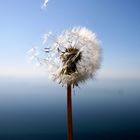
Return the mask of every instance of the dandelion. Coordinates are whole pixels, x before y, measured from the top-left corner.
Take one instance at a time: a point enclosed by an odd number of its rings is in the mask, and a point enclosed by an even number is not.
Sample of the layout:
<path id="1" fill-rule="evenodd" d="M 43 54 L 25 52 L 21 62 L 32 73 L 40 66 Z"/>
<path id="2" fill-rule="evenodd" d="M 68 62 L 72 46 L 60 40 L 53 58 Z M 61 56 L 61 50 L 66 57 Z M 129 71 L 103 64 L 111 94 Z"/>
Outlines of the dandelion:
<path id="1" fill-rule="evenodd" d="M 47 54 L 46 55 L 48 61 L 45 63 L 50 65 L 47 66 L 52 68 L 50 70 L 49 68 L 49 73 L 52 77 L 54 80 L 63 85 L 69 84 L 74 86 L 86 81 L 87 79 L 92 78 L 93 78 L 97 70 L 99 69 L 100 65 L 100 52 L 101 52 L 100 48 L 100 44 L 97 38 L 95 33 L 93 33 L 89 30 L 84 27 L 74 27 L 74 28 L 63 31 L 58 37 L 54 37 L 52 42 L 46 49 Z M 45 42 L 52 33 L 50 34 L 51 33 L 45 35 L 44 42 Z"/>
<path id="2" fill-rule="evenodd" d="M 74 27 L 74 28 L 63 31 L 60 35 L 56 37 L 51 34 L 53 33 L 49 33 L 44 36 L 44 38 L 43 45 L 48 39 L 48 37 L 51 37 L 52 42 L 44 49 L 45 57 L 46 58 L 40 58 L 38 59 L 42 64 L 47 66 L 48 73 L 50 74 L 53 79 L 54 80 L 61 84 L 62 86 L 67 85 L 67 101 L 68 131 L 68 140 L 72 140 L 72 112 L 71 91 L 71 85 L 74 86 L 72 87 L 77 86 L 81 83 L 85 82 L 87 79 L 94 78 L 96 71 L 100 68 L 101 54 L 100 44 L 98 38 L 97 40 L 96 34 L 84 27 Z"/>

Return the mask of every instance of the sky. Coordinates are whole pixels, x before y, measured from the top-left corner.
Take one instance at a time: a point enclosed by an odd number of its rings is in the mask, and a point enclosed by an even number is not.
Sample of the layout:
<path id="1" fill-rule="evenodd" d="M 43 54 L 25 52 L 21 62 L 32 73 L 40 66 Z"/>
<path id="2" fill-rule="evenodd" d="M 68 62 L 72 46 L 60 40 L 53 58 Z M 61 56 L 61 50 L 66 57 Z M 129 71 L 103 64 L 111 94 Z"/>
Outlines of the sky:
<path id="1" fill-rule="evenodd" d="M 49 0 L 48 4 L 46 8 L 42 8 L 44 1 L 42 0 L 0 0 L 0 76 L 4 76 L 15 75 L 22 76 L 41 75 L 46 73 L 40 70 L 33 65 L 27 62 L 27 56 L 26 52 L 34 46 L 42 46 L 42 38 L 44 33 L 51 31 L 57 35 L 67 28 L 71 28 L 75 26 L 83 26 L 88 28 L 97 34 L 97 36 L 101 42 L 102 52 L 102 63 L 101 68 L 97 74 L 101 78 L 107 77 L 108 78 L 140 78 L 140 54 L 139 56 L 140 48 L 140 0 Z"/>

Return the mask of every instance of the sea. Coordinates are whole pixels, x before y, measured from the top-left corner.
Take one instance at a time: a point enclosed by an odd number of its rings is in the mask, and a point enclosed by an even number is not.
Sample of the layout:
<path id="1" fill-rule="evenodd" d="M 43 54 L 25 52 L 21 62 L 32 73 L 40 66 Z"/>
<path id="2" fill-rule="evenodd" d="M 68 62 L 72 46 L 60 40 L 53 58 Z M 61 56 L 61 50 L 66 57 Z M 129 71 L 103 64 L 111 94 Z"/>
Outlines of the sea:
<path id="1" fill-rule="evenodd" d="M 66 91 L 66 87 L 58 84 L 49 80 L 45 77 L 11 77 L 1 76 L 0 79 L 0 140 L 67 140 L 67 121 L 66 98 L 67 96 Z M 105 79 L 99 79 L 91 80 L 72 89 L 72 98 L 73 120 L 73 140 L 140 140 L 140 79 L 103 78 Z"/>

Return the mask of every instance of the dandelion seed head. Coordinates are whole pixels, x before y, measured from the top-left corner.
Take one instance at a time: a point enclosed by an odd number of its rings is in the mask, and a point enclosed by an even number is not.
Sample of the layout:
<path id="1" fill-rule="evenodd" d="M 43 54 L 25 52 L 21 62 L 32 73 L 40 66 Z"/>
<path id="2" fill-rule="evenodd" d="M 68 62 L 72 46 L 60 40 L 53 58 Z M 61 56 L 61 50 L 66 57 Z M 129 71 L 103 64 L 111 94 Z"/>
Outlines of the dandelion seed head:
<path id="1" fill-rule="evenodd" d="M 88 79 L 90 78 L 94 78 L 95 75 L 100 66 L 101 56 L 101 52 L 99 40 L 97 39 L 96 34 L 84 27 L 74 27 L 74 28 L 66 30 L 63 31 L 59 36 L 55 37 L 53 36 L 51 32 L 48 33 L 44 35 L 44 41 L 43 41 L 47 46 L 44 50 L 44 58 L 42 58 L 38 56 L 38 52 L 36 47 L 33 48 L 27 53 L 31 56 L 37 60 L 39 65 L 43 66 L 48 72 L 49 74 L 53 79 L 54 80 L 63 85 L 68 84 L 76 85 L 76 86 L 80 83 L 84 82 Z M 52 42 L 48 42 L 48 37 L 50 37 L 51 35 Z"/>
<path id="2" fill-rule="evenodd" d="M 50 46 L 51 50 L 49 56 L 48 54 L 49 60 L 48 58 L 49 64 L 49 72 L 53 78 L 55 80 L 64 85 L 68 83 L 69 84 L 77 85 L 78 83 L 85 82 L 85 80 L 89 79 L 90 78 L 94 78 L 94 76 L 96 72 L 99 68 L 100 67 L 101 53 L 100 44 L 96 36 L 97 35 L 84 27 L 74 27 L 74 28 L 67 30 L 63 31 L 53 42 Z"/>

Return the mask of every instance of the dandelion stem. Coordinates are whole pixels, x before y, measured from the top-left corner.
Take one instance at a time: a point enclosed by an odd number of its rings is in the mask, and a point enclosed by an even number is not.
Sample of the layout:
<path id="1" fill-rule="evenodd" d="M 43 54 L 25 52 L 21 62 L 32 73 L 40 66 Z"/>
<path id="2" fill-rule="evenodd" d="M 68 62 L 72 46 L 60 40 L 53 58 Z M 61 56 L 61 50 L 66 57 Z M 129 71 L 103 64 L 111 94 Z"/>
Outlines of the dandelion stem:
<path id="1" fill-rule="evenodd" d="M 72 140 L 73 138 L 73 132 L 72 119 L 72 103 L 71 90 L 71 85 L 69 84 L 67 84 L 67 122 L 68 136 L 68 140 Z"/>

